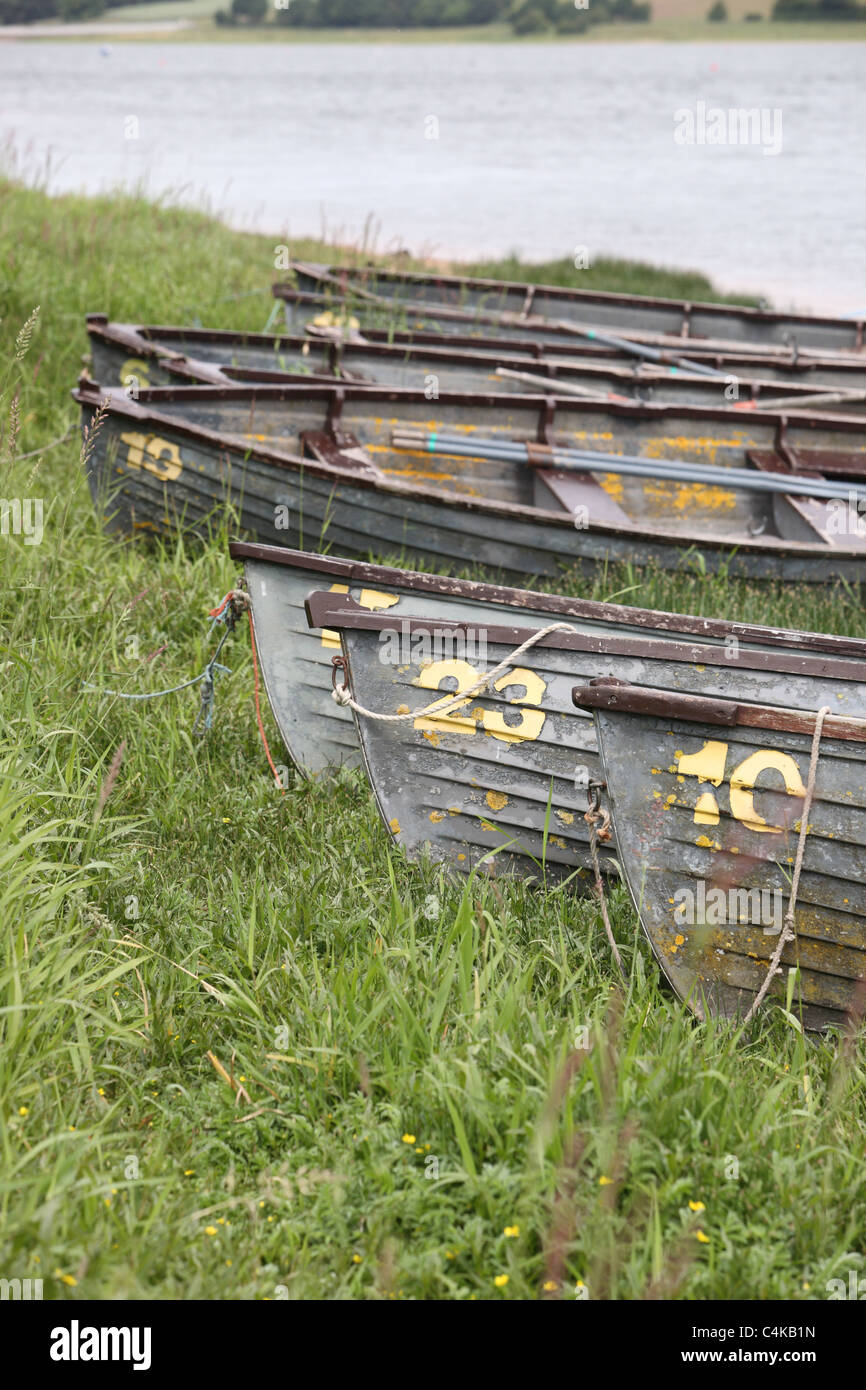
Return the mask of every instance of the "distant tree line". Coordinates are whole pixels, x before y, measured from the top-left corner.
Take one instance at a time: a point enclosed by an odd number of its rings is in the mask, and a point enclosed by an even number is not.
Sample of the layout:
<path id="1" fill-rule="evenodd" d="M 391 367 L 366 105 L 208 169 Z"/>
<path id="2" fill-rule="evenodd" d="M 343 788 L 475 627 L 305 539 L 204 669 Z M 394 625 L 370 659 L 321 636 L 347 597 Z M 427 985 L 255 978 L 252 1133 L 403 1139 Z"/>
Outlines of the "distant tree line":
<path id="1" fill-rule="evenodd" d="M 866 5 L 857 3 L 857 0 L 775 0 L 771 18 L 778 21 L 866 21 Z"/>
<path id="2" fill-rule="evenodd" d="M 554 32 L 566 34 L 583 32 L 592 24 L 615 21 L 644 22 L 651 17 L 651 5 L 641 0 L 573 0 L 232 0 L 231 8 L 217 12 L 216 21 L 221 24 L 263 23 L 272 11 L 278 23 L 301 28 L 398 28 L 479 26 L 496 21 L 510 22 L 516 34 Z"/>
<path id="3" fill-rule="evenodd" d="M 24 24 L 46 19 L 69 21 L 97 17 L 107 9 L 129 4 L 148 3 L 150 0 L 0 0 L 0 24 Z"/>

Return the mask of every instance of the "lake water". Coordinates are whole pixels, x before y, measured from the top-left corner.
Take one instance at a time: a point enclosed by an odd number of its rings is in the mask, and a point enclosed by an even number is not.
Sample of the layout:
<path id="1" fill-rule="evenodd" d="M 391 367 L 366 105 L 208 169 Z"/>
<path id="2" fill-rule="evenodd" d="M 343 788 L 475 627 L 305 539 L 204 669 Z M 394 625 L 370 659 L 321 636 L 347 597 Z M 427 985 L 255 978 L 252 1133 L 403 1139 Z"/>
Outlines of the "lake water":
<path id="1" fill-rule="evenodd" d="M 234 225 L 272 232 L 277 240 L 314 233 L 373 245 L 441 256 L 485 256 L 516 251 L 529 258 L 611 254 L 706 271 L 722 288 L 764 291 L 778 304 L 852 313 L 866 311 L 866 43 L 798 43 L 414 45 L 341 44 L 201 45 L 147 42 L 109 46 L 98 43 L 0 43 L 0 134 L 22 170 L 48 172 L 50 190 L 103 190 L 122 183 L 208 205 Z M 748 133 L 731 110 L 762 113 Z"/>

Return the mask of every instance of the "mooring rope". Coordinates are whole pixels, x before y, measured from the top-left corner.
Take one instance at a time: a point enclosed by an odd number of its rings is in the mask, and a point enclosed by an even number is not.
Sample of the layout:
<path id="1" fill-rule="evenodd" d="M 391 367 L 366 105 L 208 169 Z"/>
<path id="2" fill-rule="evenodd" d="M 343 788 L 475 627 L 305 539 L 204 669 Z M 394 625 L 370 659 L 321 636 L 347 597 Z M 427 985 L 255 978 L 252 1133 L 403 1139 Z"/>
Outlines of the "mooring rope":
<path id="1" fill-rule="evenodd" d="M 380 722 L 401 722 L 434 715 L 442 715 L 464 703 L 483 690 L 496 678 L 513 665 L 527 651 L 550 634 L 559 631 L 578 632 L 573 624 L 558 621 L 535 632 L 529 638 L 471 686 L 420 709 L 392 715 L 371 710 L 358 703 L 352 696 L 347 683 L 334 687 L 331 698 L 342 707 L 348 706 L 359 715 Z"/>
<path id="2" fill-rule="evenodd" d="M 813 734 L 808 777 L 803 806 L 798 843 L 787 910 L 777 946 L 771 959 L 765 979 L 744 1019 L 744 1026 L 749 1023 L 765 998 L 771 983 L 779 969 L 782 952 L 788 942 L 796 940 L 795 915 L 800 877 L 804 860 L 806 841 L 808 834 L 808 818 L 814 794 L 818 766 L 820 742 L 825 718 L 831 712 L 829 706 L 824 706 L 817 712 Z"/>
<path id="3" fill-rule="evenodd" d="M 218 623 L 225 625 L 225 630 L 204 670 L 197 676 L 164 690 L 138 693 L 118 691 L 100 687 L 91 682 L 83 682 L 83 688 L 102 695 L 133 701 L 147 701 L 160 698 L 201 684 L 201 703 L 193 727 L 193 733 L 197 732 L 201 721 L 204 716 L 204 730 L 209 730 L 212 726 L 215 691 L 215 677 L 217 673 L 231 674 L 230 668 L 217 661 L 220 653 L 233 630 L 240 612 L 249 607 L 249 597 L 244 590 L 231 590 L 217 607 L 210 610 L 211 630 Z"/>

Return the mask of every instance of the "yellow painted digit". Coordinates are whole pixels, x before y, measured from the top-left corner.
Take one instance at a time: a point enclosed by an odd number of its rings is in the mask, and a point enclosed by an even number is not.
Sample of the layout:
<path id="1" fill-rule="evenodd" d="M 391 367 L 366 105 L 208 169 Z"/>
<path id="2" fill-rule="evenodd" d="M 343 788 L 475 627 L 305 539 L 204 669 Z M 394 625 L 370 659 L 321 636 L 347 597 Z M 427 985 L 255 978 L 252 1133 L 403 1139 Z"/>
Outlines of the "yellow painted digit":
<path id="1" fill-rule="evenodd" d="M 162 481 L 175 481 L 182 471 L 183 466 L 178 446 L 173 443 L 154 436 L 149 439 L 145 451 L 150 458 L 146 457 L 142 466 Z"/>
<path id="2" fill-rule="evenodd" d="M 532 741 L 538 738 L 547 716 L 539 709 L 520 711 L 522 721 L 516 725 L 506 724 L 504 716 L 496 711 L 484 711 L 482 720 L 485 731 L 497 739 L 507 742 Z M 512 699 L 511 704 L 540 704 L 546 690 L 546 683 L 534 672 L 526 668 L 514 668 L 495 681 L 492 688 L 500 692 L 514 685 L 525 686 L 526 694 Z"/>
<path id="3" fill-rule="evenodd" d="M 144 451 L 147 441 L 146 436 L 136 432 L 127 432 L 120 435 L 122 442 L 128 446 L 127 467 L 138 468 L 142 467 L 144 460 Z"/>
<path id="4" fill-rule="evenodd" d="M 742 822 L 750 829 L 758 833 L 782 833 L 783 827 L 771 826 L 757 811 L 754 804 L 754 787 L 760 772 L 771 769 L 781 773 L 784 780 L 786 793 L 791 796 L 805 797 L 805 789 L 796 761 L 788 754 L 773 750 L 760 750 L 750 755 L 733 770 L 730 780 L 730 802 L 732 815 Z"/>
<path id="5" fill-rule="evenodd" d="M 126 386 L 130 379 L 134 379 L 140 388 L 146 389 L 150 386 L 149 369 L 149 364 L 142 359 L 130 358 L 125 361 L 119 370 L 119 378 L 122 385 Z"/>
<path id="6" fill-rule="evenodd" d="M 131 468 L 143 468 L 151 472 L 162 481 L 173 481 L 180 475 L 183 467 L 178 445 L 154 436 L 146 436 L 137 432 L 121 433 L 120 440 L 128 446 L 127 466 Z"/>
<path id="7" fill-rule="evenodd" d="M 683 775 L 697 777 L 700 782 L 707 782 L 716 787 L 720 786 L 723 780 L 728 749 L 728 743 L 709 739 L 697 753 L 685 755 L 681 754 L 677 761 L 678 772 Z M 714 794 L 709 791 L 700 794 L 696 804 L 694 819 L 695 824 L 718 824 L 720 817 L 718 802 Z"/>
<path id="8" fill-rule="evenodd" d="M 467 662 L 454 659 L 450 659 L 432 663 L 422 668 L 417 684 L 423 689 L 439 690 L 442 682 L 449 677 L 456 679 L 456 690 L 443 696 L 442 704 L 453 698 L 454 694 L 472 687 L 479 678 L 479 673 Z M 469 697 L 440 718 L 430 717 L 416 718 L 413 723 L 414 729 L 425 732 L 474 734 L 476 730 L 474 719 L 461 718 L 458 711 L 470 703 Z"/>
<path id="9" fill-rule="evenodd" d="M 423 732 L 475 734 L 478 722 L 485 732 L 504 742 L 532 741 L 538 737 L 547 716 L 537 708 L 520 711 L 520 723 L 512 726 L 506 723 L 503 714 L 478 707 L 469 719 L 458 712 L 471 702 L 469 697 L 443 716 L 418 717 L 412 727 Z M 482 674 L 465 661 L 451 659 L 432 663 L 422 669 L 417 684 L 424 689 L 439 690 L 443 681 L 450 677 L 456 680 L 456 691 L 443 697 L 443 703 L 476 684 Z M 509 702 L 516 705 L 541 702 L 547 686 L 537 674 L 526 668 L 514 668 L 494 682 L 494 689 L 502 691 L 513 685 L 525 686 L 525 693 Z"/>

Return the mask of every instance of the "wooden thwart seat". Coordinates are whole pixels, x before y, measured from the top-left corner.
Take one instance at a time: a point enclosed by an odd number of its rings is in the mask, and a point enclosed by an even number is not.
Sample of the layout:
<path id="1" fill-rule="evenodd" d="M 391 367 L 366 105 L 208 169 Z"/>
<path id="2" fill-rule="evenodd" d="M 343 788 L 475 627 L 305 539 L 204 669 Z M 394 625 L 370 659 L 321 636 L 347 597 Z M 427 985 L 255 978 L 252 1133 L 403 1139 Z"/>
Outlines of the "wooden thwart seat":
<path id="1" fill-rule="evenodd" d="M 330 430 L 309 430 L 301 432 L 300 439 L 304 455 L 346 470 L 381 477 L 381 471 L 370 457 L 356 436 L 351 432 L 340 429 Z"/>
<path id="2" fill-rule="evenodd" d="M 600 484 L 592 473 L 558 469 L 550 466 L 550 453 L 547 446 L 531 446 L 527 448 L 535 482 L 533 503 L 538 507 L 549 508 L 551 497 L 565 510 L 579 519 L 584 517 L 594 524 L 633 525 L 632 519 Z"/>
<path id="3" fill-rule="evenodd" d="M 866 514 L 845 516 L 845 524 L 840 525 L 840 514 L 848 505 L 844 499 L 824 499 L 799 496 L 792 490 L 791 494 L 775 496 L 774 503 L 776 521 L 781 533 L 791 540 L 812 542 L 817 538 L 829 547 L 866 550 Z M 866 458 L 817 450 L 799 450 L 795 453 L 789 449 L 786 456 L 774 450 L 750 450 L 747 459 L 761 471 L 790 475 L 794 489 L 797 479 L 822 478 L 827 474 L 850 473 L 852 477 L 852 492 L 856 484 L 858 468 L 866 473 Z"/>

